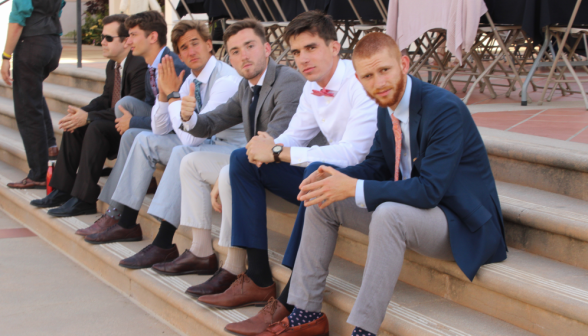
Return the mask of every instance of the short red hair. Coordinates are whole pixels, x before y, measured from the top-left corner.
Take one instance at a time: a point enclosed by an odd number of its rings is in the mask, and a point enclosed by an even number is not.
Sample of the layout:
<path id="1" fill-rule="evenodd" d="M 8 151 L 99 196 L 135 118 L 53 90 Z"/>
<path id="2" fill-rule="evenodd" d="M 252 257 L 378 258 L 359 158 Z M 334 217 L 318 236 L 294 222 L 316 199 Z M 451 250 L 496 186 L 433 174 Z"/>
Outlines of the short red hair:
<path id="1" fill-rule="evenodd" d="M 398 46 L 394 39 L 388 35 L 380 32 L 373 32 L 375 33 L 370 33 L 363 37 L 356 45 L 353 52 L 352 59 L 354 60 L 362 58 L 368 58 L 381 51 L 387 49 L 390 51 L 391 55 L 400 60 L 401 54 Z"/>

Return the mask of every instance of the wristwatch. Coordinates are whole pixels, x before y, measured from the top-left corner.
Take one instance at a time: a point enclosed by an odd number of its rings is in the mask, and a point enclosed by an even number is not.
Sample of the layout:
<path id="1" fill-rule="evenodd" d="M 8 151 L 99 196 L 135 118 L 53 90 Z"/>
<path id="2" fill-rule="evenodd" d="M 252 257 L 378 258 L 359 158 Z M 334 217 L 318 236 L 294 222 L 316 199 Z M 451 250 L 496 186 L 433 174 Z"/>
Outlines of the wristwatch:
<path id="1" fill-rule="evenodd" d="M 280 163 L 281 161 L 279 158 L 279 156 L 283 150 L 283 146 L 279 145 L 275 145 L 272 149 L 272 152 L 274 156 L 274 162 L 276 163 Z"/>
<path id="2" fill-rule="evenodd" d="M 173 98 L 179 99 L 180 97 L 180 96 L 179 92 L 175 91 L 171 93 L 167 96 L 168 101 L 169 100 Z"/>

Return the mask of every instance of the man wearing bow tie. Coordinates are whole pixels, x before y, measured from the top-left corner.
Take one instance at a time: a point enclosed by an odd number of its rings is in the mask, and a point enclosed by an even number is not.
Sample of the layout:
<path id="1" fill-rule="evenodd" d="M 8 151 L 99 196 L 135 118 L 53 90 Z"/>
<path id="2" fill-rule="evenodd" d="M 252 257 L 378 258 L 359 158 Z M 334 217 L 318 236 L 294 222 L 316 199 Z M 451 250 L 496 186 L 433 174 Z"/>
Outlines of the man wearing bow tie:
<path id="1" fill-rule="evenodd" d="M 436 259 L 455 261 L 465 275 L 472 281 L 481 265 L 505 260 L 506 256 L 503 221 L 495 183 L 482 139 L 467 107 L 452 93 L 407 75 L 410 62 L 407 56 L 402 56 L 394 39 L 382 33 L 372 33 L 364 37 L 355 48 L 353 60 L 359 81 L 380 107 L 377 111 L 378 131 L 366 160 L 357 165 L 341 169 L 322 166 L 302 183 L 299 198 L 308 208 L 303 236 L 293 273 L 288 303 L 296 306 L 294 312 L 280 323 L 274 325 L 259 336 L 316 336 L 329 334 L 327 317 L 320 312 L 328 270 L 335 248 L 339 225 L 370 235 L 361 289 L 347 322 L 355 326 L 352 336 L 374 336 L 380 328 L 402 267 L 406 248 Z"/>
<path id="2" fill-rule="evenodd" d="M 297 195 L 301 181 L 319 166 L 313 162 L 321 162 L 342 168 L 362 162 L 367 154 L 376 130 L 375 102 L 369 98 L 356 77 L 352 61 L 339 59 L 340 44 L 337 40 L 336 30 L 331 17 L 319 11 L 301 13 L 286 28 L 285 39 L 289 44 L 299 70 L 307 80 L 302 93 L 297 110 L 286 131 L 275 139 L 265 132 L 260 132 L 244 148 L 232 152 L 230 163 L 230 175 L 233 203 L 232 246 L 247 249 L 248 270 L 235 281 L 243 284 L 244 294 L 237 294 L 242 286 L 233 286 L 221 294 L 202 296 L 199 301 L 207 304 L 228 308 L 267 301 L 275 295 L 275 286 L 270 269 L 267 248 L 266 189 L 288 201 L 298 205 Z M 302 230 L 305 209 L 303 205 L 299 210 L 296 223 L 283 262 L 285 266 L 292 268 L 298 248 Z M 227 325 L 227 330 L 244 335 L 264 331 L 262 319 L 254 318 L 236 325 Z M 320 131 L 325 136 L 328 143 L 324 146 L 306 146 Z M 287 287 L 278 301 L 286 306 Z"/>

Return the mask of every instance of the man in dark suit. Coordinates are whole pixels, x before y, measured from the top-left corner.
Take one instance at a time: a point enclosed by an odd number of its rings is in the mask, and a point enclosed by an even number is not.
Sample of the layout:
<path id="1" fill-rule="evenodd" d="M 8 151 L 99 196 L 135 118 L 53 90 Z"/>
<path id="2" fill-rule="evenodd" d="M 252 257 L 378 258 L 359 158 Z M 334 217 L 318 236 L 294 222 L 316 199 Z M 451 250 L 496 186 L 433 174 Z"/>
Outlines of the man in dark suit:
<path id="1" fill-rule="evenodd" d="M 302 241 L 293 272 L 288 303 L 295 305 L 294 313 L 260 335 L 307 336 L 328 334 L 328 322 L 325 315 L 320 312 L 323 292 L 340 224 L 369 235 L 368 254 L 360 292 L 347 322 L 356 326 L 352 335 L 373 335 L 377 333 L 383 320 L 402 266 L 406 247 L 426 256 L 456 262 L 467 277 L 473 279 L 481 265 L 506 259 L 503 221 L 495 184 L 484 145 L 467 107 L 454 94 L 407 75 L 410 62 L 407 56 L 402 56 L 394 40 L 381 32 L 366 35 L 356 46 L 353 57 L 356 74 L 366 91 L 378 104 L 378 129 L 370 152 L 365 161 L 357 165 L 337 170 L 323 165 L 302 183 L 299 198 L 307 207 Z M 307 322 L 300 324 L 293 315 Z"/>
<path id="2" fill-rule="evenodd" d="M 92 100 L 89 105 L 81 108 L 70 106 L 66 117 L 60 120 L 59 125 L 64 132 L 60 151 L 50 185 L 54 190 L 45 198 L 31 201 L 31 204 L 40 207 L 52 207 L 70 203 L 75 204 L 75 209 L 70 209 L 67 215 L 96 213 L 96 201 L 101 188 L 97 184 L 106 158 L 115 158 L 119 147 L 120 136 L 115 127 L 114 105 L 124 96 L 131 96 L 137 99 L 144 99 L 145 95 L 144 83 L 147 66 L 143 58 L 132 54 L 126 43 L 128 32 L 123 23 L 128 15 L 118 14 L 103 18 L 104 26 L 102 38 L 103 55 L 110 59 L 106 67 L 106 81 L 102 95 Z M 60 208 L 50 210 L 50 214 Z"/>

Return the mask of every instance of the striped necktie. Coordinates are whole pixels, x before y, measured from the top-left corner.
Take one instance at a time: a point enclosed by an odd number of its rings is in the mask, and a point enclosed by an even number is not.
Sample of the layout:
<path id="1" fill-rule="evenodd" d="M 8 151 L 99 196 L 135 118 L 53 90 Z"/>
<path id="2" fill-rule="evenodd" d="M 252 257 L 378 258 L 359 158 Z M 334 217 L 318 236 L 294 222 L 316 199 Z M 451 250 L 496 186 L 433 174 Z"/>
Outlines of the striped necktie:
<path id="1" fill-rule="evenodd" d="M 194 79 L 195 89 L 195 96 L 197 104 L 197 113 L 199 113 L 202 107 L 201 90 L 201 84 L 203 83 L 196 79 Z"/>

